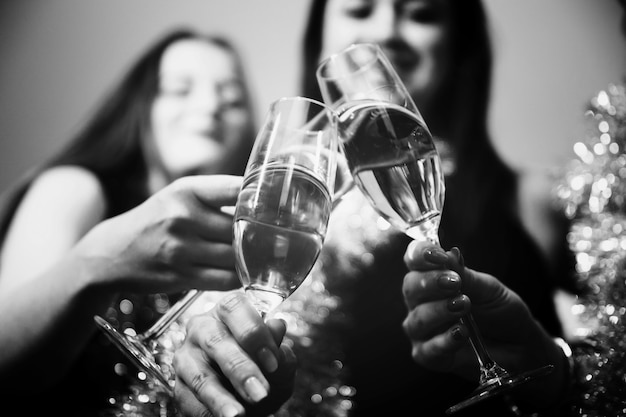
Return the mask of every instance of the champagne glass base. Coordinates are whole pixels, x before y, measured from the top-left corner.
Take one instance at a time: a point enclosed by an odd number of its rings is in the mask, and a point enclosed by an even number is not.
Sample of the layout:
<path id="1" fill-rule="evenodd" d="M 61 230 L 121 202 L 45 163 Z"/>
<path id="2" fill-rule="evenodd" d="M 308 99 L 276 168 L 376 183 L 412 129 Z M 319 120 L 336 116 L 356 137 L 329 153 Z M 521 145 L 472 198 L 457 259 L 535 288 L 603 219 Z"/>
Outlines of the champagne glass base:
<path id="1" fill-rule="evenodd" d="M 153 355 L 139 339 L 135 337 L 122 334 L 103 318 L 97 315 L 93 317 L 98 326 L 115 346 L 142 370 L 156 381 L 171 394 L 173 394 L 173 389 L 170 385 L 167 379 L 163 374 L 160 367 L 156 362 Z"/>
<path id="2" fill-rule="evenodd" d="M 470 397 L 451 407 L 446 410 L 446 414 L 452 414 L 484 400 L 494 397 L 509 391 L 511 389 L 520 385 L 551 373 L 554 368 L 552 364 L 516 375 L 506 375 L 494 378 L 481 385 L 474 391 Z"/>

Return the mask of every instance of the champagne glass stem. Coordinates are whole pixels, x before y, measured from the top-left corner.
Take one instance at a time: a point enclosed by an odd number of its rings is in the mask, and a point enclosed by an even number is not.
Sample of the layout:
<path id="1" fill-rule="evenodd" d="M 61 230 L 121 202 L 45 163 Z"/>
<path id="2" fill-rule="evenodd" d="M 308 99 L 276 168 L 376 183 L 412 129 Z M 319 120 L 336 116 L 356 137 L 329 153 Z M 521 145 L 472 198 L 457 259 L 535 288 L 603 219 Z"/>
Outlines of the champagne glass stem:
<path id="1" fill-rule="evenodd" d="M 483 384 L 496 378 L 500 378 L 508 375 L 508 372 L 494 361 L 489 354 L 483 342 L 481 334 L 471 312 L 460 319 L 460 321 L 468 330 L 470 344 L 479 365 L 480 377 L 480 384 Z M 462 256 L 460 252 L 457 248 L 453 248 L 452 252 L 457 261 L 454 268 L 459 275 L 463 278 L 464 264 Z M 437 233 L 429 227 L 425 235 L 430 242 L 441 247 Z"/>
<path id="2" fill-rule="evenodd" d="M 517 386 L 549 373 L 554 369 L 552 364 L 519 374 L 512 375 L 492 359 L 484 345 L 481 334 L 470 311 L 459 320 L 468 329 L 469 340 L 478 362 L 480 375 L 478 387 L 470 397 L 452 406 L 445 411 L 449 415 L 480 401 L 502 394 L 504 399 L 513 415 L 521 415 L 519 410 L 507 391 Z M 454 260 L 448 268 L 455 270 L 463 278 L 465 268 L 463 258 L 459 249 L 455 247 L 451 249 Z"/>
<path id="3" fill-rule="evenodd" d="M 142 333 L 140 337 L 142 341 L 148 341 L 158 339 L 166 331 L 170 324 L 179 318 L 187 309 L 202 293 L 201 291 L 194 289 L 187 291 L 185 296 L 168 309 L 164 315 L 152 325 L 149 329 Z"/>
<path id="4" fill-rule="evenodd" d="M 469 313 L 461 319 L 461 323 L 465 325 L 469 334 L 469 340 L 478 362 L 480 370 L 480 382 L 481 384 L 497 377 L 502 377 L 508 373 L 502 368 L 492 359 L 484 345 L 480 333 L 471 313 Z"/>

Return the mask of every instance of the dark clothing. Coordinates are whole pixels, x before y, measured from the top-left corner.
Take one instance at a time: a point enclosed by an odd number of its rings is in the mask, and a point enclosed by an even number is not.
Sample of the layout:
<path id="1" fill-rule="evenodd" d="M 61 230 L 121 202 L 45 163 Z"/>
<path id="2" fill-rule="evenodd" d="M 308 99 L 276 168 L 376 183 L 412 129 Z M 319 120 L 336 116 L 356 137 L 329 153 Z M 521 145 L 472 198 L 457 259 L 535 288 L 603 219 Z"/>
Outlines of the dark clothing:
<path id="1" fill-rule="evenodd" d="M 117 415 L 121 412 L 121 402 L 132 393 L 133 384 L 146 384 L 139 380 L 137 374 L 139 369 L 114 346 L 101 330 L 95 330 L 91 341 L 69 372 L 55 387 L 44 394 L 29 396 L 28 390 L 24 390 L 24 397 L 11 399 L 22 416 L 39 416 L 49 415 L 53 412 L 66 416 L 87 417 L 107 417 Z M 166 298 L 162 295 L 141 296 L 126 294 L 120 296 L 105 318 L 117 328 L 133 327 L 138 333 L 146 329 L 157 320 L 160 315 L 156 307 L 157 301 L 161 302 Z M 148 410 L 150 414 L 132 414 L 158 416 L 160 404 L 152 397 L 144 406 L 143 410 Z M 66 345 L 60 335 L 57 345 L 61 349 Z M 126 307 L 124 314 L 120 309 L 120 303 L 123 299 Z M 25 385 L 36 381 L 19 381 Z M 54 360 L 54 352 L 50 352 L 50 360 Z M 132 309 L 128 308 L 132 303 Z"/>
<path id="2" fill-rule="evenodd" d="M 407 271 L 402 259 L 410 238 L 398 234 L 393 239 L 391 245 L 380 247 L 375 256 L 375 266 L 364 272 L 359 285 L 354 286 L 354 325 L 348 341 L 345 361 L 350 370 L 349 384 L 356 387 L 356 407 L 350 416 L 377 416 L 388 415 L 390 409 L 406 410 L 407 415 L 444 416 L 448 407 L 466 398 L 477 385 L 452 374 L 428 371 L 414 363 L 411 357 L 411 344 L 401 326 L 407 312 L 401 290 L 403 276 Z M 487 206 L 474 226 L 475 232 L 463 238 L 455 234 L 455 228 L 445 209 L 440 230 L 442 248 L 460 247 L 467 267 L 494 275 L 522 297 L 533 314 L 552 336 L 562 335 L 552 296 L 557 284 L 538 247 L 523 228 L 519 220 L 508 211 Z M 459 417 L 466 415 L 501 416 L 509 415 L 499 400 L 493 400 L 458 413 Z M 560 273 L 566 275 L 573 264 L 564 258 Z M 379 340 L 385 343 L 371 343 Z"/>

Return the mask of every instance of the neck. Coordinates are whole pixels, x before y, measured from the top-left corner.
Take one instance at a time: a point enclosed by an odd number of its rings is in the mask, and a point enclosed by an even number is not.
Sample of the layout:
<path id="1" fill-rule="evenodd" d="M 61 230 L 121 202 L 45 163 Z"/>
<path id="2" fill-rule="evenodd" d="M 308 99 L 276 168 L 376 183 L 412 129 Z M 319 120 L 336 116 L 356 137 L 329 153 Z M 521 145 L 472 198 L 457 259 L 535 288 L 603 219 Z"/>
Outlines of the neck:
<path id="1" fill-rule="evenodd" d="M 147 181 L 148 183 L 148 190 L 151 195 L 157 192 L 169 184 L 171 180 L 163 171 L 153 167 L 153 168 L 149 169 Z"/>

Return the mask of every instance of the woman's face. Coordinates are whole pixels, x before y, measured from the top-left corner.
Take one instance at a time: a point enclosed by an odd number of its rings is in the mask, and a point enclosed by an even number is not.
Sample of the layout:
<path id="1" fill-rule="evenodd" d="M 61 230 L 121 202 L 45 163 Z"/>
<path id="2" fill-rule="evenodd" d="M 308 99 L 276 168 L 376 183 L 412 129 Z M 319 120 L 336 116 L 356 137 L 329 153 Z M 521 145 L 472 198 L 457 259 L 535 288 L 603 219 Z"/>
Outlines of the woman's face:
<path id="1" fill-rule="evenodd" d="M 403 80 L 419 108 L 425 110 L 444 83 L 450 70 L 451 60 L 451 21 L 449 0 L 328 0 L 325 10 L 321 59 L 339 51 L 353 43 L 379 43 Z"/>
<path id="2" fill-rule="evenodd" d="M 151 128 L 158 159 L 170 180 L 186 175 L 195 174 L 241 173 L 240 161 L 244 152 L 244 162 L 250 149 L 252 139 L 248 135 L 252 117 L 247 104 L 242 80 L 235 59 L 228 50 L 209 42 L 201 40 L 181 40 L 170 45 L 161 58 L 158 91 L 151 110 Z"/>

